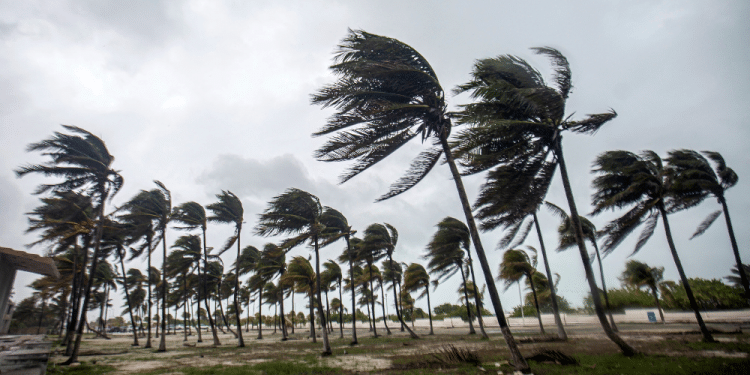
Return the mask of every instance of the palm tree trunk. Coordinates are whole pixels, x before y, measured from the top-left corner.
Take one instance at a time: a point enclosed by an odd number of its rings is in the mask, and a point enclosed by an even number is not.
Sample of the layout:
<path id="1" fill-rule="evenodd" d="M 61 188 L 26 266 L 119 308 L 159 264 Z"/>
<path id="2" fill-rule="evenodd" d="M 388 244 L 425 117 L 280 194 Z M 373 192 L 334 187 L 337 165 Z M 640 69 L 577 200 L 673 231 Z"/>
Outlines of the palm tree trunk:
<path id="1" fill-rule="evenodd" d="M 481 310 L 481 302 L 479 296 L 479 291 L 474 272 L 473 262 L 470 251 L 467 251 L 468 258 L 469 262 L 469 269 L 471 273 L 472 281 L 474 285 L 475 291 L 474 295 L 476 308 L 477 308 L 477 316 L 481 334 L 483 339 L 489 339 L 484 327 L 482 315 Z"/>
<path id="2" fill-rule="evenodd" d="M 613 318 L 612 311 L 609 301 L 608 297 L 608 293 L 603 272 L 603 268 L 602 261 L 598 247 L 597 243 L 594 241 L 592 241 L 595 251 L 599 265 L 603 294 L 604 294 L 605 304 L 612 328 L 614 332 L 618 332 L 618 329 Z"/>
<path id="3" fill-rule="evenodd" d="M 315 329 L 314 306 L 314 302 L 313 295 L 314 285 L 309 285 L 310 289 L 309 295 L 309 299 L 310 321 L 310 333 L 312 340 L 313 343 L 317 343 Z"/>
<path id="4" fill-rule="evenodd" d="M 73 275 L 69 312 L 68 322 L 64 339 L 62 345 L 66 347 L 66 355 L 72 354 L 72 346 L 70 345 L 77 323 L 79 300 L 79 281 L 78 260 L 79 256 L 78 252 L 79 248 L 77 238 L 74 244 Z"/>
<path id="5" fill-rule="evenodd" d="M 329 330 L 329 333 L 332 333 L 333 331 L 332 323 L 330 317 L 330 308 L 329 301 L 328 290 L 325 291 L 326 307 L 326 317 L 328 324 L 329 325 L 325 328 Z"/>
<path id="6" fill-rule="evenodd" d="M 197 317 L 197 330 L 198 338 L 197 342 L 200 343 L 202 342 L 202 337 L 200 315 L 200 287 L 197 288 L 196 301 L 196 306 L 195 313 Z M 199 273 L 200 275 L 200 271 L 199 269 Z M 192 320 L 191 323 L 192 325 Z"/>
<path id="7" fill-rule="evenodd" d="M 558 161 L 560 167 L 563 184 L 571 215 L 570 214 L 575 230 L 575 237 L 591 292 L 596 314 L 604 331 L 608 338 L 616 344 L 625 356 L 632 356 L 638 353 L 620 337 L 612 328 L 607 320 L 602 307 L 592 268 L 590 263 L 588 253 L 583 238 L 583 234 L 578 212 L 575 203 L 562 151 L 561 137 L 558 132 L 555 148 L 555 155 Z"/>
<path id="8" fill-rule="evenodd" d="M 166 240 L 166 226 L 161 228 L 162 236 L 163 259 L 162 266 L 162 301 L 161 305 L 162 315 L 161 326 L 162 334 L 159 347 L 157 352 L 166 352 L 166 326 L 167 322 L 166 315 L 167 286 L 166 275 L 166 261 L 167 257 Z"/>
<path id="9" fill-rule="evenodd" d="M 314 238 L 315 253 L 316 263 L 316 275 L 318 275 L 316 285 L 316 293 L 317 297 L 318 309 L 321 321 L 321 325 L 323 334 L 324 347 L 323 356 L 331 355 L 332 353 L 328 337 L 327 323 L 325 317 L 323 310 L 321 294 L 321 285 L 319 253 L 318 239 L 317 234 Z"/>
<path id="10" fill-rule="evenodd" d="M 291 299 L 292 303 L 291 314 L 292 312 L 291 319 L 292 324 L 291 327 L 291 333 L 293 334 L 295 333 L 296 317 L 296 311 L 294 307 L 294 301 L 295 293 L 294 288 L 292 285 Z"/>
<path id="11" fill-rule="evenodd" d="M 344 300 L 341 298 L 345 298 L 344 297 L 341 290 L 342 289 L 342 285 L 340 285 L 344 282 L 343 277 L 343 276 L 339 276 L 339 282 L 339 331 L 342 335 L 338 338 L 344 339 Z"/>
<path id="12" fill-rule="evenodd" d="M 682 282 L 691 307 L 695 314 L 701 333 L 702 333 L 704 342 L 716 342 L 707 328 L 703 320 L 693 293 L 683 269 L 683 268 L 672 239 L 671 230 L 668 221 L 666 211 L 662 201 L 658 205 L 659 210 L 663 219 L 665 231 L 670 249 Z"/>
<path id="13" fill-rule="evenodd" d="M 734 233 L 725 198 L 722 196 L 718 199 L 722 205 L 722 207 L 727 227 L 736 263 L 738 268 L 740 279 L 744 289 L 745 293 L 745 297 L 748 302 L 750 302 L 750 282 L 746 273 L 744 269 L 743 264 L 741 260 L 736 239 Z"/>
<path id="14" fill-rule="evenodd" d="M 263 339 L 262 330 L 262 306 L 263 302 L 262 295 L 263 289 L 262 285 L 259 289 L 259 295 L 258 299 L 259 305 L 259 310 L 258 315 L 259 313 L 258 322 L 258 334 L 257 339 L 259 340 Z"/>
<path id="15" fill-rule="evenodd" d="M 399 299 L 397 296 L 397 290 L 401 290 L 396 288 L 396 282 L 395 278 L 392 280 L 394 292 L 394 296 L 396 304 L 397 310 L 397 316 L 404 329 L 404 326 L 409 333 L 412 339 L 419 339 L 418 335 L 404 323 L 403 316 L 398 309 L 398 303 Z M 394 267 L 391 251 L 388 254 L 391 269 L 393 271 Z"/>
<path id="16" fill-rule="evenodd" d="M 370 292 L 369 300 L 372 307 L 372 314 L 371 323 L 374 334 L 372 335 L 376 338 L 380 336 L 377 333 L 376 325 L 375 308 L 374 293 L 374 289 L 372 281 L 373 277 L 372 270 L 372 262 L 368 261 L 369 277 Z M 368 305 L 368 311 L 370 308 Z"/>
<path id="17" fill-rule="evenodd" d="M 68 360 L 62 363 L 65 365 L 69 365 L 77 361 L 84 327 L 86 322 L 87 309 L 89 302 L 91 291 L 94 281 L 95 272 L 98 262 L 101 240 L 103 232 L 105 203 L 108 193 L 103 187 L 99 188 L 100 205 L 98 215 L 98 221 L 96 229 L 94 248 L 92 263 L 89 273 L 89 278 L 84 280 L 85 290 L 83 306 L 81 309 L 81 314 L 76 331 L 76 337 L 72 353 Z M 85 269 L 85 261 L 83 265 Z"/>
<path id="18" fill-rule="evenodd" d="M 42 303 L 37 330 L 37 333 L 35 334 L 39 335 L 40 333 L 43 322 L 45 306 L 46 304 L 46 299 L 44 298 L 42 298 Z"/>
<path id="19" fill-rule="evenodd" d="M 538 321 L 540 326 L 540 331 L 542 335 L 546 335 L 542 322 L 541 316 L 541 312 L 539 306 L 536 290 L 531 274 L 528 274 L 527 277 L 530 283 L 534 300 L 535 308 L 537 312 Z"/>
<path id="20" fill-rule="evenodd" d="M 285 341 L 288 339 L 287 334 L 287 330 L 284 312 L 284 291 L 282 286 L 279 298 L 280 302 L 280 310 L 281 316 L 280 314 L 281 322 L 282 337 L 281 341 Z"/>
<path id="21" fill-rule="evenodd" d="M 220 346 L 221 344 L 218 337 L 216 325 L 215 324 L 211 313 L 209 301 L 209 297 L 207 289 L 207 275 L 208 260 L 207 256 L 206 233 L 206 229 L 204 228 L 202 229 L 203 235 L 203 258 L 204 264 L 202 276 L 203 294 L 203 299 L 206 311 L 213 337 L 213 346 Z"/>
<path id="22" fill-rule="evenodd" d="M 429 335 L 434 335 L 432 317 L 430 300 L 429 289 L 429 282 L 425 287 L 427 295 L 428 311 L 429 320 L 430 326 L 430 331 Z"/>
<path id="23" fill-rule="evenodd" d="M 151 276 L 151 257 L 152 235 L 151 233 L 147 233 L 147 250 L 147 274 L 148 296 L 148 311 L 147 342 L 144 348 L 151 348 L 152 346 L 151 340 L 152 336 L 152 327 L 153 323 L 152 318 L 152 299 L 153 301 L 151 283 L 152 283 Z"/>
<path id="24" fill-rule="evenodd" d="M 274 307 L 275 309 L 273 318 L 273 326 L 274 330 L 273 333 L 274 335 L 277 331 L 278 321 L 278 304 L 276 303 L 274 303 Z"/>
<path id="25" fill-rule="evenodd" d="M 540 227 L 537 217 L 536 212 L 534 212 L 533 217 L 534 222 L 539 241 L 544 263 L 546 274 L 550 285 L 551 301 L 555 320 L 558 330 L 558 338 L 567 342 L 567 335 L 560 316 L 555 287 L 553 283 L 547 255 Z"/>
<path id="26" fill-rule="evenodd" d="M 356 328 L 356 290 L 354 277 L 353 266 L 353 256 L 351 250 L 350 243 L 350 239 L 349 235 L 345 236 L 347 244 L 347 252 L 349 256 L 350 276 L 350 281 L 352 297 L 352 341 L 349 345 L 356 345 L 358 344 Z M 343 306 L 343 299 L 342 304 Z"/>
<path id="27" fill-rule="evenodd" d="M 387 336 L 392 334 L 387 324 L 387 317 L 385 309 L 385 294 L 384 292 L 382 280 L 380 282 L 381 295 L 381 299 L 382 303 L 381 305 L 383 316 L 383 321 L 387 332 Z"/>
<path id="28" fill-rule="evenodd" d="M 139 346 L 135 321 L 132 310 L 130 296 L 127 283 L 126 274 L 122 253 L 122 249 L 118 249 L 118 253 L 121 266 L 123 274 L 123 287 L 125 291 L 126 297 L 126 302 L 131 321 L 131 323 L 133 330 L 134 342 L 131 346 Z"/>
<path id="29" fill-rule="evenodd" d="M 235 271 L 235 281 L 234 302 L 234 306 L 236 319 L 237 329 L 238 343 L 238 347 L 245 347 L 244 339 L 243 339 L 241 326 L 238 295 L 240 291 L 239 280 L 240 276 L 239 269 L 239 261 L 237 261 Z M 240 242 L 241 238 L 240 233 L 241 229 L 241 225 L 237 225 L 237 260 L 241 259 L 240 258 Z"/>
<path id="30" fill-rule="evenodd" d="M 661 320 L 662 324 L 665 324 L 664 314 L 663 313 L 661 305 L 658 298 L 656 287 L 652 287 L 652 293 L 654 296 L 657 308 L 660 315 Z"/>
<path id="31" fill-rule="evenodd" d="M 465 275 L 462 264 L 461 266 L 460 264 L 459 266 L 461 273 L 463 282 L 464 300 L 466 304 L 467 311 L 469 324 L 470 328 L 469 334 L 471 335 L 476 334 L 476 332 L 473 325 L 472 319 L 472 315 L 471 310 L 469 306 L 470 305 L 469 300 L 470 302 L 467 292 L 467 287 Z"/>
<path id="32" fill-rule="evenodd" d="M 494 308 L 500 329 L 507 344 L 511 355 L 513 365 L 517 371 L 526 372 L 530 371 L 529 365 L 521 353 L 507 323 L 499 296 L 486 255 L 481 242 L 471 208 L 461 177 L 457 168 L 450 148 L 447 141 L 448 133 L 449 129 L 447 128 L 440 136 L 440 141 L 446 157 L 446 161 L 453 177 L 474 245 L 484 275 L 490 298 Z"/>
<path id="33" fill-rule="evenodd" d="M 184 291 L 185 295 L 184 296 L 183 317 L 184 337 L 183 341 L 188 341 L 188 331 L 187 318 L 188 297 L 187 282 L 187 278 L 186 274 L 183 273 L 183 279 Z"/>

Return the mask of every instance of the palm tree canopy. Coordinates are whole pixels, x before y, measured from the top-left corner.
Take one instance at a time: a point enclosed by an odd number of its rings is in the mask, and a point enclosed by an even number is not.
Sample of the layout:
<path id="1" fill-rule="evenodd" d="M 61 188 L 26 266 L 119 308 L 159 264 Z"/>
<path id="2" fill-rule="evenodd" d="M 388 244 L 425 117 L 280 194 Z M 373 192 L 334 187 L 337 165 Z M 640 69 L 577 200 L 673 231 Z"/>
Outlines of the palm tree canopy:
<path id="1" fill-rule="evenodd" d="M 400 262 L 393 261 L 392 263 L 386 260 L 382 262 L 383 273 L 383 277 L 384 281 L 391 283 L 400 283 L 402 279 L 403 274 L 403 270 Z"/>
<path id="2" fill-rule="evenodd" d="M 317 136 L 334 134 L 314 155 L 319 161 L 357 161 L 341 177 L 341 183 L 345 182 L 384 159 L 412 139 L 418 136 L 424 141 L 432 136 L 439 137 L 448 135 L 450 131 L 450 121 L 447 115 L 444 92 L 433 69 L 424 57 L 411 47 L 395 39 L 359 31 L 349 30 L 349 34 L 341 43 L 334 59 L 335 63 L 329 69 L 339 77 L 337 81 L 324 87 L 312 96 L 312 103 L 335 108 L 338 112 L 328 119 L 328 124 L 312 135 Z M 437 162 L 443 152 L 438 140 L 433 140 L 431 147 L 415 158 L 405 176 L 391 186 L 390 191 L 377 200 L 384 200 L 406 191 L 421 181 Z"/>
<path id="3" fill-rule="evenodd" d="M 511 228 L 516 233 L 524 218 L 534 213 L 542 203 L 551 183 L 558 161 L 548 154 L 557 147 L 563 131 L 592 134 L 598 130 L 602 125 L 616 116 L 614 111 L 601 114 L 589 115 L 582 120 L 575 121 L 565 116 L 565 103 L 571 88 L 571 72 L 567 59 L 556 49 L 548 47 L 532 48 L 535 53 L 549 56 L 553 66 L 553 86 L 548 86 L 540 72 L 520 58 L 510 55 L 478 60 L 473 69 L 471 81 L 454 89 L 456 93 L 470 92 L 475 101 L 462 107 L 462 111 L 457 114 L 458 123 L 471 125 L 456 136 L 452 147 L 466 174 L 474 174 L 494 168 L 488 175 L 475 205 L 476 217 L 481 221 L 481 230 L 491 230 L 498 227 Z M 509 239 L 500 246 L 509 246 Z"/>
<path id="4" fill-rule="evenodd" d="M 240 234 L 243 221 L 244 210 L 240 199 L 230 191 L 223 190 L 221 194 L 217 194 L 216 197 L 219 201 L 215 203 L 211 204 L 206 207 L 213 214 L 206 219 L 211 222 L 222 223 L 229 223 L 235 225 L 235 234 L 229 238 L 219 253 L 221 254 L 231 248 L 238 239 Z"/>
<path id="5" fill-rule="evenodd" d="M 345 216 L 337 210 L 327 206 L 323 208 L 323 212 L 319 220 L 321 225 L 325 228 L 324 233 L 324 240 L 319 246 L 324 247 L 339 240 L 340 238 L 354 235 L 357 231 L 352 230 Z"/>
<path id="6" fill-rule="evenodd" d="M 557 229 L 559 238 L 558 251 L 566 250 L 572 247 L 576 246 L 575 231 L 572 220 L 565 210 L 554 204 L 546 201 L 545 204 L 550 211 L 561 220 L 561 222 Z M 600 234 L 593 223 L 585 217 L 579 215 L 579 221 L 580 221 L 584 237 L 595 244 Z"/>
<path id="7" fill-rule="evenodd" d="M 452 217 L 446 217 L 441 222 L 436 225 L 438 229 L 427 246 L 427 253 L 424 258 L 429 259 L 428 268 L 431 274 L 437 274 L 433 283 L 437 283 L 451 276 L 460 270 L 464 263 L 465 251 L 469 251 L 470 239 L 470 234 L 468 229 L 464 223 Z"/>
<path id="8" fill-rule="evenodd" d="M 602 249 L 606 254 L 616 247 L 641 224 L 645 223 L 646 225 L 638 240 L 633 254 L 640 250 L 653 234 L 659 218 L 659 207 L 663 205 L 667 212 L 673 212 L 690 206 L 677 199 L 670 190 L 671 182 L 669 170 L 665 168 L 660 157 L 652 151 L 644 151 L 640 155 L 627 151 L 609 151 L 599 155 L 594 163 L 593 173 L 597 174 L 592 184 L 596 192 L 592 196 L 592 202 L 595 208 L 591 214 L 595 215 L 609 209 L 630 208 L 625 214 L 609 223 L 603 230 L 605 240 Z"/>
<path id="9" fill-rule="evenodd" d="M 154 248 L 148 250 L 153 251 L 157 244 L 161 241 L 161 237 L 171 219 L 171 194 L 167 188 L 159 181 L 154 181 L 158 188 L 147 191 L 143 189 L 120 208 L 127 213 L 119 217 L 124 221 L 130 225 L 134 235 L 143 236 L 149 235 L 154 236 L 155 229 L 161 232 L 154 239 L 152 245 Z M 133 241 L 142 238 L 133 236 Z M 138 251 L 144 251 L 143 247 Z M 133 254 L 137 256 L 141 254 Z"/>
<path id="10" fill-rule="evenodd" d="M 430 279 L 429 275 L 423 266 L 417 263 L 411 263 L 407 268 L 404 274 L 404 280 L 403 289 L 404 289 L 410 292 L 414 292 L 423 289 L 417 299 L 421 298 L 427 294 L 427 289 L 429 286 Z"/>
<path id="11" fill-rule="evenodd" d="M 639 288 L 643 286 L 647 286 L 653 290 L 655 290 L 663 278 L 664 267 L 650 267 L 645 263 L 634 260 L 629 260 L 626 264 L 625 270 L 623 272 L 620 279 L 627 284 Z"/>
<path id="12" fill-rule="evenodd" d="M 240 256 L 235 262 L 234 266 L 237 268 L 240 275 L 245 275 L 256 270 L 259 261 L 261 257 L 261 253 L 256 247 L 252 246 L 247 246 L 241 250 Z M 239 262 L 239 265 L 236 263 Z"/>
<path id="13" fill-rule="evenodd" d="M 300 256 L 295 256 L 289 263 L 283 278 L 296 284 L 295 290 L 298 292 L 311 293 L 314 284 L 316 280 L 316 276 L 313 268 L 309 261 L 305 258 Z"/>
<path id="14" fill-rule="evenodd" d="M 63 125 L 64 129 L 78 135 L 72 135 L 56 132 L 53 138 L 28 145 L 27 151 L 41 151 L 52 159 L 47 164 L 29 165 L 20 168 L 15 171 L 19 177 L 31 173 L 41 173 L 47 176 L 61 177 L 66 180 L 58 184 L 41 184 L 34 194 L 39 194 L 49 191 L 57 192 L 78 191 L 102 199 L 106 198 L 100 194 L 107 190 L 110 199 L 119 191 L 123 184 L 123 179 L 119 172 L 110 168 L 114 158 L 108 151 L 104 141 L 84 129 L 75 126 Z"/>
<path id="15" fill-rule="evenodd" d="M 201 204 L 191 201 L 175 207 L 173 215 L 173 220 L 181 224 L 181 226 L 176 226 L 175 229 L 192 230 L 200 228 L 200 229 L 205 230 L 207 226 L 207 218 L 205 210 Z"/>
<path id="16" fill-rule="evenodd" d="M 320 222 L 324 209 L 317 197 L 305 191 L 294 188 L 290 188 L 280 195 L 275 197 L 269 202 L 269 206 L 260 216 L 259 221 L 255 228 L 255 234 L 262 236 L 269 236 L 285 234 L 297 235 L 284 241 L 280 246 L 287 251 L 307 241 L 313 241 L 317 238 L 323 237 L 327 234 L 325 225 Z"/>
<path id="17" fill-rule="evenodd" d="M 257 264 L 256 271 L 259 274 L 264 276 L 268 280 L 272 279 L 278 275 L 283 275 L 287 268 L 285 253 L 286 253 L 282 248 L 272 243 L 268 243 L 264 247 Z"/>
<path id="18" fill-rule="evenodd" d="M 382 224 L 376 223 L 370 225 L 365 229 L 364 238 L 362 241 L 359 255 L 364 257 L 373 263 L 381 258 L 390 254 L 394 251 L 398 238 L 398 233 L 394 227 L 389 224 Z"/>
<path id="19" fill-rule="evenodd" d="M 31 211 L 28 215 L 29 227 L 25 233 L 41 231 L 40 239 L 29 246 L 47 242 L 51 244 L 54 255 L 60 253 L 73 243 L 78 235 L 92 234 L 95 224 L 93 203 L 90 196 L 71 191 L 54 192 L 52 197 L 40 198 L 42 204 Z"/>
<path id="20" fill-rule="evenodd" d="M 497 278 L 498 281 L 503 280 L 506 290 L 513 284 L 519 281 L 523 276 L 530 277 L 535 272 L 536 262 L 536 251 L 531 247 L 528 248 L 533 254 L 532 258 L 524 250 L 516 249 L 511 249 L 506 251 L 503 255 L 503 259 L 499 267 L 499 272 Z"/>
<path id="21" fill-rule="evenodd" d="M 321 272 L 321 277 L 322 285 L 330 285 L 334 283 L 339 284 L 342 278 L 342 271 L 339 265 L 335 262 L 329 260 L 323 263 L 324 271 Z"/>

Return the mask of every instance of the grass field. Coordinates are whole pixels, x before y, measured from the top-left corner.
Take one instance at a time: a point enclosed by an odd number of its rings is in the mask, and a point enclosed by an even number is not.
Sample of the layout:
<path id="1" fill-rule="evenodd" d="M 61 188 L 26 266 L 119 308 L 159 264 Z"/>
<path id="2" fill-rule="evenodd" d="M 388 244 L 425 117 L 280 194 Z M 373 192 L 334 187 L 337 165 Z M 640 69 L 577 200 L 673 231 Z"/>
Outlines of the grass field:
<path id="1" fill-rule="evenodd" d="M 290 341 L 280 342 L 280 334 L 264 333 L 264 340 L 255 340 L 256 332 L 244 334 L 247 347 L 238 349 L 232 335 L 221 335 L 222 347 L 211 347 L 210 335 L 204 335 L 204 343 L 196 343 L 197 336 L 189 336 L 186 347 L 181 334 L 167 336 L 168 351 L 163 354 L 143 347 L 146 338 L 141 338 L 141 347 L 132 347 L 132 336 L 117 336 L 110 340 L 87 338 L 83 340 L 79 366 L 63 367 L 55 364 L 66 360 L 64 356 L 53 353 L 48 370 L 48 374 L 210 374 L 497 374 L 513 374 L 507 349 L 501 335 L 491 335 L 490 341 L 456 330 L 438 330 L 434 336 L 422 335 L 420 340 L 412 340 L 400 332 L 373 339 L 367 330 L 358 330 L 359 346 L 349 346 L 350 336 L 340 339 L 337 329 L 332 335 L 333 356 L 321 358 L 322 342 L 312 343 L 306 331 L 298 329 Z M 624 325 L 620 327 L 623 338 L 643 354 L 629 359 L 620 355 L 616 347 L 601 333 L 571 330 L 569 342 L 540 342 L 541 336 L 530 334 L 517 334 L 523 355 L 530 358 L 546 350 L 553 350 L 573 358 L 578 364 L 562 365 L 541 357 L 528 360 L 534 374 L 735 374 L 750 373 L 750 334 L 717 334 L 720 343 L 710 344 L 701 342 L 698 334 L 668 328 L 650 331 L 636 330 Z M 445 353 L 453 348 L 464 356 L 450 356 Z M 154 340 L 153 346 L 158 348 L 158 340 Z M 55 348 L 59 354 L 65 348 Z"/>

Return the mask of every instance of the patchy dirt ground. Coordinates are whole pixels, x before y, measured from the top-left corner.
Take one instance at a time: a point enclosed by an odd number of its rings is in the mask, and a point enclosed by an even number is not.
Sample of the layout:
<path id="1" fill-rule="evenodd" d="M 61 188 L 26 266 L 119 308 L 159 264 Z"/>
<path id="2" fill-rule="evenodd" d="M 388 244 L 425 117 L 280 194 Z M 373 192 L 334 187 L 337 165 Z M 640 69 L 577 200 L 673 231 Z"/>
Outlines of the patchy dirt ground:
<path id="1" fill-rule="evenodd" d="M 374 338 L 366 330 L 358 330 L 359 345 L 349 346 L 351 339 L 347 331 L 343 340 L 336 331 L 331 336 L 332 356 L 321 357 L 322 337 L 315 344 L 301 329 L 286 342 L 279 341 L 282 335 L 264 331 L 264 340 L 257 340 L 254 332 L 244 333 L 246 348 L 238 348 L 236 339 L 230 334 L 219 335 L 223 346 L 213 347 L 210 335 L 204 334 L 204 342 L 196 343 L 197 335 L 189 336 L 186 347 L 181 334 L 167 336 L 167 352 L 157 353 L 158 339 L 154 338 L 150 349 L 143 348 L 146 342 L 145 338 L 140 338 L 141 347 L 132 347 L 132 336 L 122 335 L 113 336 L 111 340 L 88 338 L 83 340 L 80 361 L 92 364 L 111 366 L 114 370 L 111 374 L 183 374 L 182 370 L 218 366 L 231 367 L 269 362 L 282 362 L 306 364 L 339 369 L 341 373 L 398 373 L 413 368 L 414 363 L 428 363 L 436 352 L 449 345 L 476 353 L 484 365 L 494 369 L 494 364 L 501 364 L 505 370 L 510 370 L 508 349 L 501 335 L 491 334 L 491 340 L 482 340 L 479 335 L 472 335 L 456 330 L 436 330 L 436 335 L 430 337 L 423 331 L 419 340 L 410 339 L 405 333 L 394 331 L 393 335 Z M 621 336 L 639 351 L 650 354 L 674 357 L 704 357 L 747 358 L 750 345 L 750 336 L 743 334 L 716 335 L 722 347 L 707 346 L 700 342 L 700 336 L 677 327 L 672 330 L 663 327 L 656 331 L 645 331 L 640 327 L 625 327 L 621 328 Z M 524 356 L 529 356 L 543 349 L 553 349 L 573 354 L 598 355 L 618 353 L 618 348 L 601 333 L 570 327 L 568 342 L 531 342 L 519 344 Z M 51 369 L 66 359 L 61 348 L 57 348 L 50 361 Z M 530 332 L 516 333 L 516 339 L 541 337 Z"/>

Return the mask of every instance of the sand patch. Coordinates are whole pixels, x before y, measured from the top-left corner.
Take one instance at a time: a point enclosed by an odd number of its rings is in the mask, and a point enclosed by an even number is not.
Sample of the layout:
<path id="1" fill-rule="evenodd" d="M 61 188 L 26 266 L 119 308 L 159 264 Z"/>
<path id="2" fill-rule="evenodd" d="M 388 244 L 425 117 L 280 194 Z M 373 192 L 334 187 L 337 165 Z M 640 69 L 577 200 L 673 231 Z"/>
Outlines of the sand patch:
<path id="1" fill-rule="evenodd" d="M 322 365 L 333 367 L 340 367 L 347 370 L 354 371 L 369 371 L 386 369 L 391 367 L 391 360 L 380 358 L 376 358 L 369 355 L 346 355 L 344 356 L 339 356 L 332 358 L 327 358 L 322 361 Z"/>

